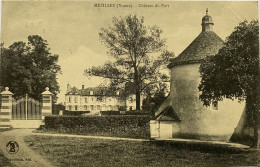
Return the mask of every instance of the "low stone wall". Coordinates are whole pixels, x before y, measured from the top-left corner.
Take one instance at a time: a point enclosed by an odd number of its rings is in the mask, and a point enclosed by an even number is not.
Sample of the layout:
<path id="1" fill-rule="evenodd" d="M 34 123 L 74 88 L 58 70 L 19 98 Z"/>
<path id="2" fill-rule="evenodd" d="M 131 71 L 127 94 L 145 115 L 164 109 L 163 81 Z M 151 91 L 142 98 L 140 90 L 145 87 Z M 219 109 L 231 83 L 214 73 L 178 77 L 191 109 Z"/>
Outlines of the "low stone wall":
<path id="1" fill-rule="evenodd" d="M 44 125 L 44 122 L 41 120 L 11 120 L 11 124 L 13 128 L 38 128 L 41 126 L 39 125 Z"/>

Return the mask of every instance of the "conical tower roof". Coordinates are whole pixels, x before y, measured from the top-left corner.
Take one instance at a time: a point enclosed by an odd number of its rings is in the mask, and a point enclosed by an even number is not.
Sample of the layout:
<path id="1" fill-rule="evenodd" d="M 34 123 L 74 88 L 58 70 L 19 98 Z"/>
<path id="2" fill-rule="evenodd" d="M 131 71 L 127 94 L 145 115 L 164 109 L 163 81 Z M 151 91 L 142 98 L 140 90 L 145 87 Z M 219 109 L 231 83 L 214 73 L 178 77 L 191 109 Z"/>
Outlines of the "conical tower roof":
<path id="1" fill-rule="evenodd" d="M 170 68 L 174 66 L 179 65 L 197 63 L 202 62 L 200 61 L 206 58 L 206 56 L 213 55 L 215 55 L 222 46 L 224 41 L 213 31 L 213 26 L 214 24 L 212 18 L 206 12 L 206 16 L 203 17 L 202 22 L 202 31 L 188 47 L 177 57 L 171 60 L 171 63 L 167 66 Z M 210 18 L 209 20 L 205 21 L 205 18 Z"/>

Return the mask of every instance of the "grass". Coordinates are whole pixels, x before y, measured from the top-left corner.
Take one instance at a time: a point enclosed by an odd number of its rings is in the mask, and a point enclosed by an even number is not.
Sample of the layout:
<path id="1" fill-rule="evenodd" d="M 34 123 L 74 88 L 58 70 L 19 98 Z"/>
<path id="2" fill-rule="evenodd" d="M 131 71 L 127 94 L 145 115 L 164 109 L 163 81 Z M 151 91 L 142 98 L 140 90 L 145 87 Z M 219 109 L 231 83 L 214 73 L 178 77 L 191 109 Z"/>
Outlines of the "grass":
<path id="1" fill-rule="evenodd" d="M 11 163 L 9 159 L 5 157 L 1 149 L 0 151 L 0 166 L 9 167 L 10 166 L 14 166 L 12 165 L 11 164 Z M 0 129 L 0 132 L 2 132 L 10 130 L 9 128 L 4 128 L 6 129 Z"/>
<path id="2" fill-rule="evenodd" d="M 25 141 L 31 148 L 46 158 L 56 166 L 124 166 L 128 167 L 133 166 L 157 166 L 161 167 L 168 166 L 250 166 L 254 166 L 260 164 L 260 152 L 256 150 L 248 149 L 228 148 L 224 145 L 192 143 L 184 143 L 169 141 L 146 141 L 142 142 L 132 141 L 120 141 L 96 139 L 73 138 L 63 137 L 37 136 L 26 136 Z"/>
<path id="3" fill-rule="evenodd" d="M 115 137 L 130 138 L 145 139 L 149 139 L 150 137 L 150 129 L 148 128 L 144 130 L 145 129 L 139 128 L 127 128 L 123 127 L 121 128 L 117 128 L 100 131 L 91 132 L 89 131 L 85 128 L 71 128 L 59 127 L 61 128 L 50 129 L 52 128 L 44 129 L 46 128 L 40 129 L 38 129 L 34 132 L 39 133 L 48 133 L 67 134 L 83 135 L 94 136 L 98 136 Z"/>
<path id="4" fill-rule="evenodd" d="M 10 160 L 6 158 L 1 150 L 0 151 L 0 166 L 7 167 L 11 166 L 9 167 L 13 166 L 13 164 L 12 166 Z"/>

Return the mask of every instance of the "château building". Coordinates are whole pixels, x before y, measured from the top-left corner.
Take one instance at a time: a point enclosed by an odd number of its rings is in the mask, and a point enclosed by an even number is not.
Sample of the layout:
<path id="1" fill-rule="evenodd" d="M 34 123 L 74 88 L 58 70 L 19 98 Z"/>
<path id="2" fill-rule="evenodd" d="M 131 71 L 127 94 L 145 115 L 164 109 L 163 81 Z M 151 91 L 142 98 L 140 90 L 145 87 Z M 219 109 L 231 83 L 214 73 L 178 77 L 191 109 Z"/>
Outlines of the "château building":
<path id="1" fill-rule="evenodd" d="M 83 84 L 81 89 L 77 89 L 76 87 L 71 87 L 69 83 L 67 86 L 67 91 L 65 95 L 65 109 L 71 111 L 89 111 L 92 113 L 97 113 L 101 111 L 125 111 L 134 110 L 136 109 L 135 96 L 133 95 L 126 97 L 122 96 L 122 92 L 120 91 L 114 91 L 116 92 L 111 91 L 107 88 L 96 87 L 92 87 L 84 88 Z"/>

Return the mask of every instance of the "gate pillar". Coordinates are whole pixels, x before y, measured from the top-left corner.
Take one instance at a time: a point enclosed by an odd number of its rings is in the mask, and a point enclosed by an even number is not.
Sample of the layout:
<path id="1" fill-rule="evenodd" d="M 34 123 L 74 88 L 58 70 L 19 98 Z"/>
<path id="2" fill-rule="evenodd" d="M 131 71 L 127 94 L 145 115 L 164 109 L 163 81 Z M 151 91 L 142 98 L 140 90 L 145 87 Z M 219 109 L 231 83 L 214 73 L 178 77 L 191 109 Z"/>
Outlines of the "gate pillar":
<path id="1" fill-rule="evenodd" d="M 5 91 L 1 92 L 0 94 L 1 98 L 0 103 L 1 103 L 0 107 L 1 105 L 0 112 L 0 128 L 10 128 L 11 126 L 12 110 L 12 99 L 13 93 L 9 91 L 9 88 L 7 87 L 5 87 Z"/>
<path id="2" fill-rule="evenodd" d="M 45 90 L 42 94 L 42 118 L 44 121 L 45 116 L 52 115 L 52 95 L 54 95 L 50 92 L 48 87 L 47 86 Z"/>

